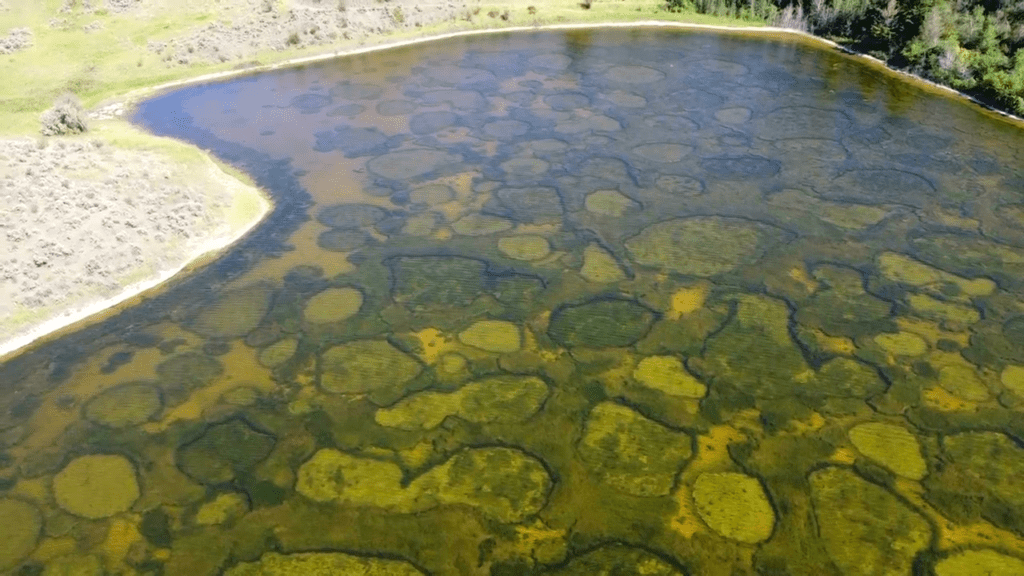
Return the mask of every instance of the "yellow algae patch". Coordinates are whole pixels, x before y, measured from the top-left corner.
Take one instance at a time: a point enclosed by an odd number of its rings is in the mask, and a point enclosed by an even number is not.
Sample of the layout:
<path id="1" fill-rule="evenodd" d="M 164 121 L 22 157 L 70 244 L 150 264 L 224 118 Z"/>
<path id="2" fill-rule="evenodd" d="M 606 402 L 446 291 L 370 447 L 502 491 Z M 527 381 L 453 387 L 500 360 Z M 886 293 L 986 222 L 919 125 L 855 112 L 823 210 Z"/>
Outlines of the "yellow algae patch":
<path id="1" fill-rule="evenodd" d="M 796 266 L 790 269 L 787 274 L 788 277 L 802 285 L 806 289 L 809 294 L 814 292 L 818 289 L 819 285 L 818 281 L 809 274 L 805 267 L 801 265 L 802 266 Z"/>
<path id="2" fill-rule="evenodd" d="M 966 306 L 945 302 L 924 294 L 911 294 L 907 300 L 915 313 L 926 318 L 938 321 L 943 321 L 966 325 L 974 324 L 980 320 L 980 314 L 976 309 Z"/>
<path id="3" fill-rule="evenodd" d="M 917 335 L 909 332 L 899 332 L 897 333 L 886 333 L 880 334 L 874 337 L 874 342 L 887 352 L 895 356 L 919 356 L 927 352 L 928 346 L 924 339 Z"/>
<path id="4" fill-rule="evenodd" d="M 270 368 L 274 368 L 283 364 L 289 360 L 295 353 L 298 347 L 298 340 L 293 338 L 288 338 L 275 343 L 263 349 L 259 354 L 258 360 L 261 365 Z"/>
<path id="5" fill-rule="evenodd" d="M 128 510 L 138 498 L 140 493 L 134 465 L 122 456 L 112 455 L 86 455 L 73 460 L 53 478 L 53 491 L 55 500 L 62 509 L 75 515 L 92 519 L 104 518 Z"/>
<path id="6" fill-rule="evenodd" d="M 425 363 L 434 365 L 442 355 L 453 347 L 453 342 L 449 339 L 445 337 L 441 331 L 435 328 L 427 328 L 411 334 L 419 341 L 420 347 L 419 356 Z"/>
<path id="7" fill-rule="evenodd" d="M 225 493 L 217 496 L 213 501 L 203 504 L 196 513 L 195 520 L 197 524 L 205 526 L 221 524 L 244 513 L 248 507 L 246 500 L 243 496 L 233 493 Z"/>
<path id="8" fill-rule="evenodd" d="M 952 555 L 938 562 L 935 566 L 935 576 L 1019 576 L 1024 574 L 1024 560 L 1003 554 L 989 549 L 983 550 L 966 550 Z"/>
<path id="9" fill-rule="evenodd" d="M 598 190 L 587 195 L 585 202 L 585 207 L 587 211 L 601 215 L 618 217 L 624 215 L 629 211 L 638 209 L 641 206 L 635 201 L 616 190 Z"/>
<path id="10" fill-rule="evenodd" d="M 452 223 L 452 228 L 457 234 L 471 236 L 479 236 L 492 234 L 502 232 L 511 229 L 513 225 L 512 221 L 504 218 L 476 213 L 471 213 Z"/>
<path id="11" fill-rule="evenodd" d="M 0 561 L 0 570 L 5 570 L 14 567 L 32 552 L 36 547 L 43 525 L 43 519 L 39 510 L 33 505 L 20 500 L 6 498 L 0 500 Z"/>
<path id="12" fill-rule="evenodd" d="M 624 279 L 625 275 L 615 258 L 601 247 L 591 243 L 584 249 L 583 263 L 580 273 L 586 280 L 596 283 L 604 283 L 617 282 Z"/>
<path id="13" fill-rule="evenodd" d="M 522 345 L 522 336 L 520 328 L 511 322 L 495 320 L 485 320 L 476 322 L 466 329 L 459 333 L 458 338 L 461 343 L 490 352 L 501 353 L 508 353 L 518 351 Z"/>
<path id="14" fill-rule="evenodd" d="M 549 255 L 551 251 L 551 248 L 548 240 L 542 236 L 536 235 L 520 235 L 518 236 L 503 237 L 498 240 L 498 250 L 508 257 L 519 260 L 528 261 L 533 261 L 541 259 Z"/>
<path id="15" fill-rule="evenodd" d="M 939 372 L 939 383 L 945 390 L 963 400 L 971 402 L 982 402 L 990 398 L 989 390 L 977 375 L 975 370 L 971 367 L 963 365 L 949 365 L 941 368 Z"/>
<path id="16" fill-rule="evenodd" d="M 670 304 L 671 308 L 668 315 L 670 319 L 677 320 L 700 309 L 704 306 L 712 284 L 705 282 L 700 282 L 695 285 L 677 290 L 672 296 Z"/>
<path id="17" fill-rule="evenodd" d="M 927 265 L 902 254 L 891 252 L 886 252 L 879 255 L 877 261 L 883 275 L 894 281 L 911 285 L 940 295 L 946 292 L 942 287 L 952 285 L 957 287 L 961 293 L 969 297 L 976 296 L 985 296 L 994 292 L 996 285 L 992 280 L 985 278 L 969 279 L 958 276 Z"/>
<path id="18" fill-rule="evenodd" d="M 903 427 L 891 424 L 873 422 L 855 426 L 849 432 L 850 440 L 862 454 L 882 464 L 898 475 L 914 480 L 921 480 L 927 473 L 927 464 L 922 456 L 918 439 Z"/>
<path id="19" fill-rule="evenodd" d="M 378 410 L 375 415 L 375 420 L 379 425 L 409 430 L 428 430 L 440 425 L 447 416 L 457 416 L 472 422 L 515 422 L 524 420 L 536 413 L 548 394 L 548 388 L 540 378 L 505 375 L 487 378 L 468 384 L 452 393 L 422 392 L 404 399 L 392 407 Z"/>
<path id="20" fill-rule="evenodd" d="M 106 538 L 103 545 L 108 568 L 113 569 L 125 559 L 132 544 L 140 540 L 141 536 L 133 523 L 125 519 L 118 518 L 112 521 Z"/>
<path id="21" fill-rule="evenodd" d="M 736 472 L 724 472 L 720 473 L 705 473 L 698 477 L 693 487 L 693 498 L 700 516 L 709 527 L 724 537 L 750 544 L 761 542 L 770 538 L 775 522 L 775 514 L 760 483 L 757 479 Z"/>
<path id="22" fill-rule="evenodd" d="M 945 330 L 933 321 L 910 317 L 897 317 L 896 323 L 899 330 L 912 332 L 922 337 L 934 347 L 940 339 L 945 339 L 952 340 L 958 343 L 961 347 L 965 347 L 969 345 L 970 333 L 966 332 L 953 331 Z"/>
<path id="23" fill-rule="evenodd" d="M 1012 365 L 1005 367 L 1000 376 L 1000 380 L 1005 388 L 1018 395 L 1024 397 L 1024 366 Z"/>
<path id="24" fill-rule="evenodd" d="M 819 348 L 825 351 L 840 355 L 851 356 L 856 352 L 856 346 L 851 338 L 840 336 L 830 336 L 820 329 L 814 328 L 804 328 L 807 334 L 811 335 Z"/>
<path id="25" fill-rule="evenodd" d="M 328 323 L 342 321 L 358 313 L 363 303 L 363 294 L 359 290 L 349 287 L 327 289 L 312 297 L 308 302 L 303 312 L 303 316 L 307 321 L 315 323 Z"/>
<path id="26" fill-rule="evenodd" d="M 856 460 L 856 453 L 848 448 L 837 448 L 829 458 L 830 462 L 841 464 L 848 464 L 852 465 Z"/>
<path id="27" fill-rule="evenodd" d="M 927 406 L 943 411 L 951 412 L 971 410 L 975 409 L 975 404 L 971 402 L 965 401 L 942 388 L 937 387 L 924 390 L 922 394 L 922 398 Z"/>
<path id="28" fill-rule="evenodd" d="M 646 387 L 658 390 L 668 395 L 692 398 L 702 398 L 706 393 L 706 386 L 689 373 L 678 358 L 671 356 L 652 356 L 642 359 L 632 374 L 635 380 Z"/>

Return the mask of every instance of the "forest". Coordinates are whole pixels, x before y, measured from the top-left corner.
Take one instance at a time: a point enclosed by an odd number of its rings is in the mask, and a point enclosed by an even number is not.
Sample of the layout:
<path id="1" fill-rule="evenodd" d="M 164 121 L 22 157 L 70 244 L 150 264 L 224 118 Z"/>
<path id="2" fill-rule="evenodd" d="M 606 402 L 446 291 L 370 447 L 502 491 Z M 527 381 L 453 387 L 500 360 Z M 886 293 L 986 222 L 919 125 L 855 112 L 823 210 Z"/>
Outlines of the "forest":
<path id="1" fill-rule="evenodd" d="M 702 13 L 765 21 L 774 25 L 804 30 L 833 40 L 851 49 L 872 55 L 899 69 L 905 70 L 964 92 L 985 103 L 1018 115 L 1024 113 L 1024 1 L 1017 0 L 668 0 L 667 7 L 671 10 L 695 10 Z"/>

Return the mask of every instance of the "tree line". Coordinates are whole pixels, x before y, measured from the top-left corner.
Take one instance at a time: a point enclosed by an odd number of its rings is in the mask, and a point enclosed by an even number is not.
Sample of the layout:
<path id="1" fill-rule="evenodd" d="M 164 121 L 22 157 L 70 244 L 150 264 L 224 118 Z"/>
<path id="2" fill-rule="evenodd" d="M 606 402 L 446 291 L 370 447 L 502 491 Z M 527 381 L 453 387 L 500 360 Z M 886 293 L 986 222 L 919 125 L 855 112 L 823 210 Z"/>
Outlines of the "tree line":
<path id="1" fill-rule="evenodd" d="M 692 10 L 706 14 L 764 21 L 780 26 L 805 30 L 834 40 L 853 49 L 870 54 L 892 65 L 968 93 L 987 103 L 1024 116 L 1024 7 L 1024 1 L 1018 0 L 668 0 L 667 9 L 675 11 Z"/>

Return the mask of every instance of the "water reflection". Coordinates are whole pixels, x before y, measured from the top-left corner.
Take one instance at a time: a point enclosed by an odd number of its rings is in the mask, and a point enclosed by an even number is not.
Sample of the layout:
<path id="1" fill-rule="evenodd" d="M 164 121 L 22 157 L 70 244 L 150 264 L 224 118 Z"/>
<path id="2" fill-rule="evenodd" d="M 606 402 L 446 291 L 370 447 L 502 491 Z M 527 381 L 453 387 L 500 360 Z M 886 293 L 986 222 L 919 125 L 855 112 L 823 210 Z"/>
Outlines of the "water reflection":
<path id="1" fill-rule="evenodd" d="M 6 516 L 0 566 L 166 574 L 409 573 L 902 574 L 931 569 L 940 574 L 1024 573 L 1024 434 L 1019 413 L 1024 404 L 1024 208 L 1015 164 L 1022 142 L 1018 130 L 975 110 L 881 77 L 854 61 L 790 41 L 642 30 L 529 34 L 460 39 L 179 91 L 144 104 L 138 119 L 156 130 L 190 138 L 247 167 L 279 196 L 279 212 L 228 260 L 141 309 L 7 365 L 0 508 Z"/>

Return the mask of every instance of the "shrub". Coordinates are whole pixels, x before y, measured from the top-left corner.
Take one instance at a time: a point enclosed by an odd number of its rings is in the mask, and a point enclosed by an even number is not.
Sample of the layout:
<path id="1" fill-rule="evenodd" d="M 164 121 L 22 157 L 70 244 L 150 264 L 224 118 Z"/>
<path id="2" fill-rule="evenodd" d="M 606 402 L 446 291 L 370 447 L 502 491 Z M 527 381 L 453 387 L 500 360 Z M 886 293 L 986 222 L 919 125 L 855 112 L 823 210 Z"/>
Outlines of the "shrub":
<path id="1" fill-rule="evenodd" d="M 67 93 L 58 98 L 53 107 L 45 111 L 41 117 L 41 134 L 45 136 L 61 135 L 81 133 L 87 131 L 86 115 L 79 100 L 73 94 Z"/>

